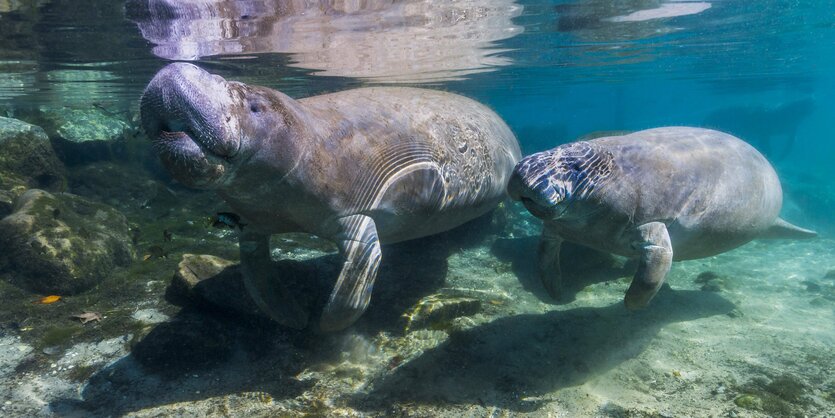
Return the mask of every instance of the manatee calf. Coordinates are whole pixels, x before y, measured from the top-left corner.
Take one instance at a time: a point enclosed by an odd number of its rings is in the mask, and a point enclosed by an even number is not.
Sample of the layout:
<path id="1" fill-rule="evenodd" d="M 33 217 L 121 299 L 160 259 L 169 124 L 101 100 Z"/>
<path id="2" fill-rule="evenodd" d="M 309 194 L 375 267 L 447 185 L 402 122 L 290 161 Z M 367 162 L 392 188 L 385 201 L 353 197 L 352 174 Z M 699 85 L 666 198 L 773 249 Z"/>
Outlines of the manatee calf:
<path id="1" fill-rule="evenodd" d="M 526 157 L 517 164 L 508 186 L 510 197 L 521 201 L 532 214 L 545 221 L 539 247 L 539 267 L 544 285 L 552 297 L 559 297 L 561 283 L 559 252 L 563 239 L 599 250 L 638 259 L 638 269 L 624 299 L 629 309 L 644 308 L 661 286 L 673 260 L 697 259 L 722 253 L 759 237 L 782 238 L 805 238 L 817 236 L 815 232 L 796 227 L 778 217 L 782 204 L 782 190 L 775 171 L 762 155 L 742 140 L 718 131 L 686 127 L 662 127 L 619 136 L 611 136 L 571 143 Z"/>
<path id="2" fill-rule="evenodd" d="M 272 89 L 228 81 L 190 64 L 176 63 L 163 68 L 148 85 L 141 99 L 141 121 L 167 169 L 181 182 L 192 187 L 213 189 L 248 223 L 240 238 L 241 263 L 246 287 L 258 307 L 277 322 L 299 329 L 307 325 L 308 315 L 288 286 L 269 274 L 269 236 L 276 233 L 305 232 L 335 241 L 343 258 L 342 268 L 319 323 L 323 330 L 337 330 L 352 324 L 368 306 L 381 257 L 380 244 L 413 239 L 448 230 L 492 210 L 505 195 L 505 187 L 521 151 L 513 134 L 500 117 L 486 107 L 470 99 L 445 92 L 410 88 L 364 88 L 296 100 Z"/>

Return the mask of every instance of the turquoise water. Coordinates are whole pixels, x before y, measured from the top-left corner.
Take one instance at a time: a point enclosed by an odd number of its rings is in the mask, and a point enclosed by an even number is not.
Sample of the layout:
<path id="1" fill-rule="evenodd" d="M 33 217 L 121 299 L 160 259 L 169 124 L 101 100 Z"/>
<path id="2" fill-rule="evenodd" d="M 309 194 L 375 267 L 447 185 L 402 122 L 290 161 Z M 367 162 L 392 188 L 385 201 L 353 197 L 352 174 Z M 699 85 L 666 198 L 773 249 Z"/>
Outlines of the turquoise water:
<path id="1" fill-rule="evenodd" d="M 4 416 L 613 416 L 835 416 L 835 223 L 834 142 L 835 1 L 513 1 L 509 0 L 305 2 L 132 0 L 128 1 L 0 1 L 0 167 L 0 235 L 0 383 L 0 410 Z M 473 98 L 494 110 L 515 133 L 524 156 L 590 135 L 678 125 L 714 128 L 742 138 L 768 157 L 781 179 L 784 195 L 782 218 L 820 233 L 810 241 L 755 241 L 721 255 L 673 264 L 665 286 L 645 312 L 626 312 L 621 302 L 635 267 L 631 261 L 574 247 L 563 250 L 569 297 L 557 302 L 549 297 L 538 280 L 534 255 L 542 223 L 510 200 L 488 215 L 449 233 L 383 247 L 384 258 L 370 308 L 354 326 L 335 334 L 289 330 L 269 321 L 250 303 L 238 269 L 237 229 L 208 227 L 207 218 L 230 209 L 212 193 L 192 190 L 175 181 L 158 160 L 139 122 L 139 98 L 154 74 L 173 61 L 188 61 L 224 78 L 270 87 L 297 99 L 366 86 L 407 86 L 443 90 Z M 333 243 L 310 235 L 292 234 L 272 237 L 273 273 L 287 278 L 309 305 L 320 306 L 341 264 Z M 47 190 L 30 209 L 44 233 L 10 226 L 31 188 Z M 60 274 L 60 267 L 34 268 L 21 242 L 85 272 Z M 203 263 L 204 273 L 182 268 L 185 253 L 219 257 Z M 32 303 L 49 294 L 63 297 L 59 303 Z M 101 317 L 83 324 L 76 316 L 86 311 Z"/>

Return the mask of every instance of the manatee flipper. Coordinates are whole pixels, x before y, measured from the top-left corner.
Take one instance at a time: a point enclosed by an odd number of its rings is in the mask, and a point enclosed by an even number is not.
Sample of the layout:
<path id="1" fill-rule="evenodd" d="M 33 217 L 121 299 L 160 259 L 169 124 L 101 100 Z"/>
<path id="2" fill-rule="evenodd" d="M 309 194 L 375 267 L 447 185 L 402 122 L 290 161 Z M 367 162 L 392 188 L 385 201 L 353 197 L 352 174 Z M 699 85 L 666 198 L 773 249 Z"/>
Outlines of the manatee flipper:
<path id="1" fill-rule="evenodd" d="M 645 307 L 658 291 L 671 267 L 673 252 L 668 232 L 666 226 L 660 222 L 651 222 L 637 227 L 638 238 L 634 245 L 641 252 L 637 271 L 625 296 L 625 305 L 629 310 L 641 309 Z"/>
<path id="2" fill-rule="evenodd" d="M 771 226 L 763 233 L 756 238 L 761 239 L 805 239 L 817 237 L 817 233 L 815 231 L 804 229 L 789 223 L 781 218 L 777 218 Z"/>
<path id="3" fill-rule="evenodd" d="M 240 248 L 241 268 L 245 286 L 250 296 L 261 311 L 280 324 L 291 328 L 302 329 L 307 325 L 308 314 L 298 303 L 294 295 L 275 275 L 271 268 L 271 263 L 269 251 L 269 235 L 260 234 L 249 232 L 242 232 L 240 239 Z"/>
<path id="4" fill-rule="evenodd" d="M 337 244 L 344 261 L 339 277 L 322 314 L 320 328 L 324 331 L 340 330 L 349 326 L 358 319 L 366 309 L 370 301 L 374 282 L 376 278 L 381 258 L 380 244 L 375 223 L 370 217 L 363 215 L 353 215 L 339 219 L 343 230 L 338 236 Z"/>
<path id="5" fill-rule="evenodd" d="M 559 254 L 563 240 L 557 233 L 554 228 L 546 223 L 543 228 L 538 247 L 538 266 L 541 282 L 550 296 L 555 299 L 560 299 L 562 288 L 562 280 Z"/>

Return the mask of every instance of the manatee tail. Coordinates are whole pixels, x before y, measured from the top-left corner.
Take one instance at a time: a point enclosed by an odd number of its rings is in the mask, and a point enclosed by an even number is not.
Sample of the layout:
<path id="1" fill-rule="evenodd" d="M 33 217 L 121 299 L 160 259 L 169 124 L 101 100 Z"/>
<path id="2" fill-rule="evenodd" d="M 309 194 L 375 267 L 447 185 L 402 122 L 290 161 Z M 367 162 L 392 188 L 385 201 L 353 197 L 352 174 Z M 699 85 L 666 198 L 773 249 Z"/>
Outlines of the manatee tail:
<path id="1" fill-rule="evenodd" d="M 762 239 L 805 239 L 817 237 L 818 234 L 814 231 L 801 228 L 791 224 L 781 218 L 777 218 L 772 225 L 763 233 L 757 238 Z"/>

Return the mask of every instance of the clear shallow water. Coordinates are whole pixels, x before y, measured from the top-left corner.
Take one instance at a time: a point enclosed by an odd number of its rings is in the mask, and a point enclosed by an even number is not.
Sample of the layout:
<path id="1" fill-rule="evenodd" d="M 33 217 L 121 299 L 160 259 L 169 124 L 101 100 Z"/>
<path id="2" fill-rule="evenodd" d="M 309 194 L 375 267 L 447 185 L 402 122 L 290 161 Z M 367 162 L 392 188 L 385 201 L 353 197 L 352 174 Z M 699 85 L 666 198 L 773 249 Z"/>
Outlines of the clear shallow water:
<path id="1" fill-rule="evenodd" d="M 124 144 L 92 158 L 66 147 L 59 153 L 69 170 L 68 191 L 117 207 L 142 230 L 133 267 L 115 270 L 107 284 L 48 308 L 28 303 L 39 296 L 3 283 L 3 350 L 25 354 L 3 357 L 2 392 L 8 413 L 173 413 L 230 413 L 345 413 L 386 414 L 391 404 L 405 415 L 492 414 L 641 416 L 657 412 L 678 415 L 832 414 L 832 316 L 831 283 L 823 278 L 832 268 L 835 195 L 832 99 L 835 95 L 835 3 L 791 1 L 635 1 L 515 2 L 504 0 L 473 0 L 453 2 L 202 2 L 90 1 L 0 2 L 0 112 L 40 125 L 57 109 L 98 110 L 125 120 Z M 505 229 L 478 245 L 421 256 L 407 246 L 389 265 L 379 299 L 396 302 L 374 308 L 349 335 L 310 337 L 225 318 L 211 319 L 162 298 L 182 253 L 205 253 L 235 259 L 234 235 L 197 226 L 219 207 L 211 197 L 186 191 L 164 176 L 147 153 L 150 146 L 135 128 L 138 97 L 154 73 L 172 60 L 188 60 L 225 77 L 268 86 L 297 98 L 366 85 L 408 85 L 444 89 L 473 97 L 495 109 L 515 131 L 525 154 L 553 147 L 593 132 L 633 130 L 666 125 L 710 126 L 737 134 L 768 155 L 780 174 L 787 197 L 783 216 L 823 233 L 816 242 L 748 246 L 712 259 L 677 264 L 669 280 L 674 289 L 691 292 L 668 298 L 655 312 L 634 318 L 616 309 L 625 288 L 623 281 L 582 286 L 574 302 L 556 305 L 548 301 L 528 267 L 539 225 L 516 206 Z M 397 319 L 425 295 L 464 290 L 487 308 L 454 324 L 460 334 L 428 329 L 404 334 Z M 298 237 L 275 245 L 278 257 L 316 261 L 305 267 L 334 276 L 329 244 Z M 768 384 L 788 374 L 806 391 L 797 398 L 780 398 L 782 410 L 739 406 L 738 398 L 750 394 L 769 404 Z M 167 360 L 163 354 L 180 335 L 191 344 L 169 355 L 182 367 L 164 386 L 156 383 Z M 729 286 L 707 293 L 693 280 L 704 271 L 716 271 Z M 206 345 L 200 334 L 221 334 L 218 346 L 249 347 L 241 351 L 190 351 Z M 87 309 L 103 312 L 106 320 L 81 327 L 67 317 Z M 155 309 L 174 320 L 158 324 L 133 318 L 142 309 Z M 401 280 L 418 263 L 421 279 L 406 287 Z M 114 385 L 129 394 L 127 402 L 103 395 Z M 167 257 L 141 261 L 162 243 Z M 161 242 L 162 230 L 173 230 L 177 240 Z M 88 372 L 72 378 L 69 370 L 82 368 Z M 207 385 L 206 374 L 226 384 Z M 82 363 L 69 361 L 78 355 L 90 357 Z"/>

